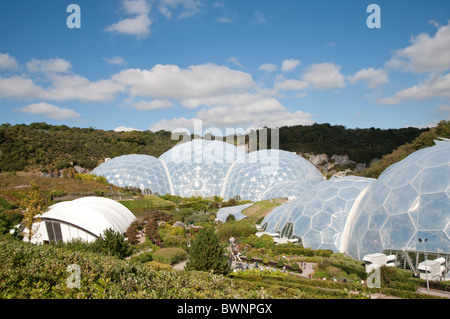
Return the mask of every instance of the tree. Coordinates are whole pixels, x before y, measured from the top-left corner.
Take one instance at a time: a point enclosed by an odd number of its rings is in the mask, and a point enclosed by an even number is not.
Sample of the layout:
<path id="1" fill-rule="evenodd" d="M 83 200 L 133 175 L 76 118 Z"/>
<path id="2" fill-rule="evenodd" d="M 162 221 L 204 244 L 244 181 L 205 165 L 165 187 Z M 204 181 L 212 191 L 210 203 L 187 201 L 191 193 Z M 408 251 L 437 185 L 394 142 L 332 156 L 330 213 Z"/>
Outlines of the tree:
<path id="1" fill-rule="evenodd" d="M 134 245 L 139 243 L 138 235 L 139 231 L 139 221 L 136 220 L 132 222 L 127 229 L 125 235 L 128 239 L 128 241 L 129 243 Z"/>
<path id="2" fill-rule="evenodd" d="M 194 241 L 193 241 L 189 250 L 189 260 L 186 264 L 186 269 L 204 271 L 212 271 L 216 274 L 226 274 L 230 272 L 230 267 L 228 263 L 228 259 L 224 256 L 224 250 L 213 228 L 209 227 L 200 229 Z"/>
<path id="3" fill-rule="evenodd" d="M 101 236 L 96 239 L 93 245 L 94 247 L 94 251 L 111 256 L 115 256 L 120 258 L 124 258 L 129 256 L 133 253 L 131 247 L 128 242 L 125 241 L 125 237 L 120 233 L 116 231 L 111 228 L 105 230 Z"/>
<path id="4" fill-rule="evenodd" d="M 42 197 L 37 186 L 32 185 L 32 189 L 26 198 L 23 199 L 20 205 L 25 211 L 23 215 L 23 220 L 22 224 L 24 228 L 21 234 L 25 238 L 30 242 L 32 238 L 36 236 L 39 229 L 40 221 L 39 216 L 46 211 L 46 206 L 45 201 Z"/>
<path id="5" fill-rule="evenodd" d="M 149 240 L 154 243 L 156 241 L 154 240 L 159 240 L 160 238 L 158 231 L 157 221 L 154 219 L 150 219 L 147 223 L 144 229 L 146 235 Z"/>

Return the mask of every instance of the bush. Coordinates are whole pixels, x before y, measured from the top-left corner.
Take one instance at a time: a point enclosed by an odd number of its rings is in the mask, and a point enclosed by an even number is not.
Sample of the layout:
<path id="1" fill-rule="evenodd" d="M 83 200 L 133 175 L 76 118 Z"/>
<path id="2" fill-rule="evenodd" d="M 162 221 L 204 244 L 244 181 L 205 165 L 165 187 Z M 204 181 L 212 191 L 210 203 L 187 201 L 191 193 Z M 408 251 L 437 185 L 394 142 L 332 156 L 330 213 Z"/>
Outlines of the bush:
<path id="1" fill-rule="evenodd" d="M 162 263 L 154 260 L 146 263 L 144 264 L 150 266 L 156 269 L 157 270 L 164 270 L 171 269 L 171 266 L 166 263 Z"/>
<path id="2" fill-rule="evenodd" d="M 299 269 L 299 264 L 295 262 L 293 263 L 292 264 L 292 270 L 294 271 L 298 271 Z"/>
<path id="3" fill-rule="evenodd" d="M 224 250 L 213 228 L 208 227 L 200 229 L 190 247 L 189 252 L 189 260 L 186 265 L 187 269 L 191 270 L 208 271 L 212 271 L 216 274 L 227 274 L 230 270 L 228 259 L 224 255 Z"/>
<path id="4" fill-rule="evenodd" d="M 93 244 L 93 249 L 98 252 L 105 254 L 109 256 L 115 256 L 120 258 L 124 258 L 129 256 L 133 253 L 131 247 L 127 241 L 126 243 L 124 236 L 118 232 L 117 232 L 110 228 L 104 231 L 103 235 L 97 238 Z"/>
<path id="5" fill-rule="evenodd" d="M 22 219 L 22 215 L 20 211 L 12 210 L 5 210 L 0 212 L 0 234 L 5 234 L 9 232 L 15 225 L 19 224 Z"/>
<path id="6" fill-rule="evenodd" d="M 135 245 L 139 243 L 138 237 L 139 231 L 140 222 L 136 220 L 132 222 L 127 229 L 125 235 L 127 237 L 128 241 L 130 244 Z"/>
<path id="7" fill-rule="evenodd" d="M 257 230 L 254 226 L 250 225 L 247 221 L 242 220 L 240 221 L 232 221 L 224 223 L 219 225 L 217 234 L 220 240 L 227 240 L 232 237 L 237 238 L 250 236 L 256 234 Z"/>
<path id="8" fill-rule="evenodd" d="M 132 261 L 136 261 L 142 263 L 147 263 L 153 260 L 152 253 L 143 253 L 138 255 L 137 255 L 131 258 Z"/>
<path id="9" fill-rule="evenodd" d="M 162 248 L 152 254 L 153 258 L 153 260 L 171 265 L 172 265 L 186 259 L 188 255 L 187 252 L 180 248 L 172 247 L 168 248 Z"/>
<path id="10" fill-rule="evenodd" d="M 285 261 L 283 259 L 279 259 L 277 262 L 277 266 L 278 268 L 282 268 L 285 264 Z"/>

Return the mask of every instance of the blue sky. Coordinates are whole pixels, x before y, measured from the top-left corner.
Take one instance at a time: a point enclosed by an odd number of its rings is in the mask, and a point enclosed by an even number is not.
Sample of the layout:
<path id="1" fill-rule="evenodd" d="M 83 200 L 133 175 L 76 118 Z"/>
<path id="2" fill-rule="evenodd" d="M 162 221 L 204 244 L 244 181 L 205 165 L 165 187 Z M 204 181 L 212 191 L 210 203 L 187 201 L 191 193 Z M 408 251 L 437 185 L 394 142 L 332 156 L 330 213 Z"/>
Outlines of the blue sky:
<path id="1" fill-rule="evenodd" d="M 80 0 L 60 1 L 53 0 L 31 1 L 16 0 L 0 2 L 0 95 L 1 123 L 19 124 L 36 122 L 111 130 L 172 130 L 182 128 L 192 130 L 194 123 L 201 123 L 202 129 L 217 128 L 223 132 L 228 128 L 275 127 L 321 123 L 339 124 L 349 128 L 364 127 L 393 128 L 435 125 L 439 120 L 450 119 L 450 2 L 446 0 L 417 1 L 411 0 L 384 1 L 380 0 L 312 1 L 289 0 L 277 1 L 255 0 Z M 369 28 L 366 22 L 371 13 L 366 10 L 369 4 L 376 4 L 380 7 L 381 28 Z M 80 7 L 81 28 L 69 28 L 67 8 L 71 3 Z"/>

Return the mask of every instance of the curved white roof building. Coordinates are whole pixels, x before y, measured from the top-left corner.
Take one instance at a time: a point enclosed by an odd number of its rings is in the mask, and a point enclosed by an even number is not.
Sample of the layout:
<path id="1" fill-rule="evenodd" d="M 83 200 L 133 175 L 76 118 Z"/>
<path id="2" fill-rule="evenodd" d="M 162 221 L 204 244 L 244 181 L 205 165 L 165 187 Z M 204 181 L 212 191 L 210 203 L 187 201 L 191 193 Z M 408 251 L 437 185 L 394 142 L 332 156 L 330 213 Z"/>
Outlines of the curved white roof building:
<path id="1" fill-rule="evenodd" d="M 120 233 L 125 233 L 130 224 L 135 220 L 135 216 L 123 205 L 113 200 L 100 197 L 86 197 L 70 201 L 60 202 L 49 207 L 48 211 L 40 216 L 41 221 L 37 233 L 33 236 L 32 243 L 48 243 L 60 241 L 68 242 L 77 239 L 81 239 L 90 242 L 102 235 L 104 231 L 110 228 Z"/>

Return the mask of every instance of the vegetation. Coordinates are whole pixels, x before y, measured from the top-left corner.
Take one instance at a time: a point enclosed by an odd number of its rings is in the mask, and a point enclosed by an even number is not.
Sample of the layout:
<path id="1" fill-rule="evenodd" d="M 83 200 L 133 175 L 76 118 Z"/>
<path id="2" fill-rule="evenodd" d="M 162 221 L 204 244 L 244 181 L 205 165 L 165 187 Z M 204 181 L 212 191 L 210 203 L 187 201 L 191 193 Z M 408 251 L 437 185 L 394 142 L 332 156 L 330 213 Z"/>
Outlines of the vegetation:
<path id="1" fill-rule="evenodd" d="M 324 124 L 314 124 L 310 126 L 303 126 L 281 127 L 279 131 L 280 149 L 302 153 L 326 154 L 330 157 L 335 154 L 342 155 L 348 155 L 350 159 L 359 163 L 364 163 L 368 164 L 375 158 L 381 158 L 382 155 L 391 153 L 395 149 L 402 145 L 411 141 L 423 132 L 428 131 L 428 129 L 408 128 L 383 130 L 375 128 L 359 129 L 361 128 L 349 129 L 339 125 Z"/>
<path id="2" fill-rule="evenodd" d="M 33 123 L 29 125 L 22 124 L 18 125 L 0 124 L 0 171 L 8 172 L 30 170 L 39 170 L 46 172 L 72 168 L 77 165 L 87 169 L 92 169 L 101 163 L 105 159 L 127 154 L 145 154 L 157 157 L 174 146 L 179 140 L 172 140 L 170 132 L 161 130 L 157 132 L 145 131 L 119 132 L 99 130 L 92 128 L 84 128 L 68 127 L 64 125 L 54 126 L 44 123 Z M 280 149 L 300 153 L 326 154 L 330 156 L 336 154 L 347 155 L 354 161 L 368 164 L 373 159 L 390 153 L 401 145 L 410 142 L 428 129 L 407 128 L 382 130 L 373 128 L 365 129 L 349 129 L 338 125 L 332 126 L 326 123 L 307 126 L 280 127 L 279 131 Z M 69 170 L 68 175 L 74 172 Z"/>
<path id="3" fill-rule="evenodd" d="M 153 260 L 171 265 L 175 264 L 186 259 L 188 255 L 186 251 L 180 248 L 172 247 L 168 248 L 163 248 L 158 250 L 152 254 L 152 256 Z"/>
<path id="4" fill-rule="evenodd" d="M 0 180 L 0 293 L 0 298 L 161 298 L 167 299 L 218 298 L 252 299 L 259 298 L 369 298 L 371 294 L 377 293 L 404 298 L 432 298 L 415 292 L 426 283 L 412 276 L 411 272 L 400 269 L 382 268 L 382 288 L 370 291 L 362 282 L 367 280 L 364 266 L 360 262 L 328 250 L 315 250 L 292 243 L 276 245 L 270 235 L 256 236 L 255 224 L 274 208 L 282 203 L 282 199 L 258 202 L 242 212 L 248 217 L 240 221 L 230 219 L 223 223 L 214 222 L 218 208 L 246 203 L 232 199 L 224 202 L 222 198 L 203 199 L 198 197 L 184 198 L 167 194 L 162 196 L 142 195 L 138 189 L 116 187 L 107 183 L 103 177 L 75 173 L 76 164 L 91 169 L 105 158 L 132 153 L 142 153 L 158 156 L 174 144 L 167 132 L 134 132 L 120 133 L 35 123 L 30 125 L 0 125 Z M 124 235 L 109 229 L 94 242 L 89 243 L 78 240 L 72 242 L 35 246 L 7 234 L 10 229 L 27 218 L 22 212 L 28 207 L 41 209 L 59 201 L 87 195 L 94 195 L 121 198 L 120 202 L 131 210 L 137 218 Z M 280 128 L 281 149 L 305 153 L 347 154 L 353 160 L 361 162 L 389 153 L 405 141 L 409 143 L 382 158 L 379 165 L 404 158 L 408 152 L 431 145 L 436 136 L 450 137 L 450 122 L 441 122 L 436 128 L 420 130 L 411 128 L 398 130 L 355 129 L 351 130 L 326 124 L 307 127 Z M 230 272 L 228 251 L 229 237 L 235 238 L 237 249 L 248 262 L 257 262 L 264 266 L 263 270 L 245 270 Z M 81 269 L 81 287 L 76 289 L 67 287 L 67 266 L 77 264 Z M 299 276 L 304 261 L 316 265 L 310 279 Z M 57 173 L 59 178 L 40 177 L 30 172 L 19 172 L 23 169 Z M 186 261 L 186 271 L 174 271 L 171 266 L 181 261 Z M 449 291 L 450 284 L 436 283 L 434 288 Z M 376 175 L 383 170 L 373 165 L 367 173 Z M 351 153 L 363 149 L 367 150 L 359 158 Z M 138 240 L 138 231 L 144 231 L 145 237 Z M 175 228 L 175 222 L 185 223 Z M 285 265 L 287 272 L 281 271 Z"/>
<path id="5" fill-rule="evenodd" d="M 35 235 L 37 231 L 36 225 L 40 222 L 39 216 L 46 211 L 46 207 L 45 202 L 36 186 L 33 186 L 29 194 L 21 201 L 21 206 L 24 210 L 22 224 L 24 228 L 20 235 L 30 242 Z"/>
<path id="6" fill-rule="evenodd" d="M 29 125 L 14 125 L 4 124 L 0 126 L 0 171 L 20 171 L 34 169 L 45 171 L 59 170 L 77 165 L 91 170 L 106 158 L 111 158 L 126 154 L 147 154 L 157 157 L 169 149 L 179 141 L 171 140 L 171 133 L 167 131 L 152 132 L 148 131 L 118 132 L 98 130 L 91 128 L 71 128 L 64 125 L 60 126 L 54 126 L 43 123 L 33 123 Z"/>
<path id="7" fill-rule="evenodd" d="M 440 137 L 446 138 L 450 138 L 450 121 L 440 121 L 437 126 L 432 128 L 428 131 L 422 133 L 416 138 L 411 142 L 406 143 L 402 145 L 397 148 L 391 153 L 387 154 L 382 157 L 380 161 L 373 163 L 369 168 L 364 171 L 361 175 L 368 177 L 376 178 L 388 167 L 395 163 L 400 161 L 405 158 L 412 153 L 420 149 L 432 146 L 436 143 L 433 142 Z"/>
<path id="8" fill-rule="evenodd" d="M 185 267 L 190 270 L 210 271 L 216 274 L 227 274 L 230 270 L 228 263 L 228 259 L 223 257 L 224 249 L 215 233 L 213 228 L 207 227 L 200 230 L 191 245 L 189 252 L 189 259 Z"/>

